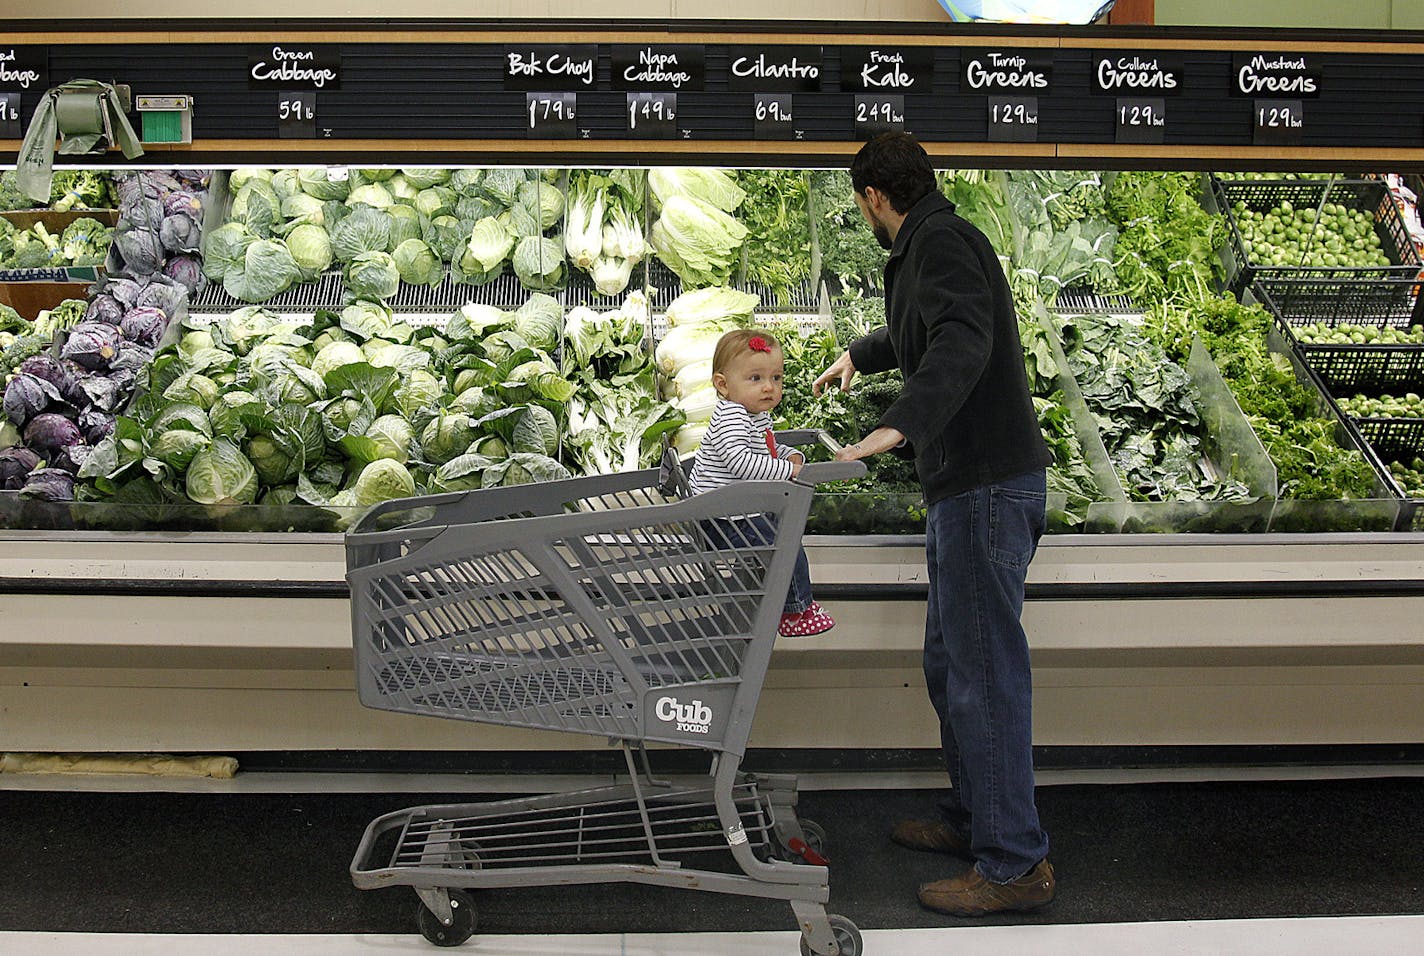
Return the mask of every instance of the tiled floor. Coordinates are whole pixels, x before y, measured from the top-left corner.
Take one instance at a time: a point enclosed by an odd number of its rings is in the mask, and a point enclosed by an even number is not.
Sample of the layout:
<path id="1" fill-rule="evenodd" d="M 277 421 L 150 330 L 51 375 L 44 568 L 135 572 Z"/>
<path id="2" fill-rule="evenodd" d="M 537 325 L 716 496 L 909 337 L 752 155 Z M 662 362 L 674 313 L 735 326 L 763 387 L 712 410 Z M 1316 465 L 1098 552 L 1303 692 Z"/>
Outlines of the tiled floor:
<path id="1" fill-rule="evenodd" d="M 988 927 L 865 931 L 865 956 L 942 956 L 947 953 L 997 952 L 1025 956 L 1088 954 L 1095 956 L 1266 956 L 1289 953 L 1295 956 L 1337 956 L 1364 952 L 1378 956 L 1417 954 L 1424 936 L 1424 916 L 1316 919 L 1279 919 Z M 229 936 L 0 933 L 0 952 L 10 956 L 302 956 L 391 956 L 442 952 L 416 936 L 233 935 Z M 796 956 L 799 941 L 794 933 L 732 934 L 557 936 L 476 936 L 453 952 L 479 956 Z"/>

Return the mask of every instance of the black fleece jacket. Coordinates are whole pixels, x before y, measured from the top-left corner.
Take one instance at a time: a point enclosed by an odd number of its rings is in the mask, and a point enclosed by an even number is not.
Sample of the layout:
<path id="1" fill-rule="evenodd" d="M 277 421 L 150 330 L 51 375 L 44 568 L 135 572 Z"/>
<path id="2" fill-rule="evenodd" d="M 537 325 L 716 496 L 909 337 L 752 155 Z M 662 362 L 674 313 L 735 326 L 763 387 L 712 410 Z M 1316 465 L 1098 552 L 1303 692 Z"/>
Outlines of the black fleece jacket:
<path id="1" fill-rule="evenodd" d="M 896 236 L 885 271 L 887 325 L 855 341 L 849 348 L 856 370 L 865 374 L 899 368 L 906 379 L 901 396 L 886 410 L 879 424 L 902 431 L 914 449 L 917 472 L 929 503 L 1049 465 L 1053 459 L 1041 435 L 1028 386 L 1012 295 L 995 251 L 984 234 L 954 212 L 954 205 L 936 191 L 912 205 Z"/>

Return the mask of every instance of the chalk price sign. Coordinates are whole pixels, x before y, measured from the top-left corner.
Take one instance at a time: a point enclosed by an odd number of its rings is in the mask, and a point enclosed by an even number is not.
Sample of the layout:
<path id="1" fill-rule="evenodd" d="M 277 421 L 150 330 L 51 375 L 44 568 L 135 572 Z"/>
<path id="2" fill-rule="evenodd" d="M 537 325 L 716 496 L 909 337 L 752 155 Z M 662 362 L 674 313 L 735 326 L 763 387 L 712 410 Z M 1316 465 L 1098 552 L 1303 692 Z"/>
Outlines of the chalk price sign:
<path id="1" fill-rule="evenodd" d="M 868 140 L 886 132 L 902 132 L 905 128 L 905 116 L 904 95 L 859 95 L 855 97 L 854 114 L 855 133 L 859 139 Z"/>
<path id="2" fill-rule="evenodd" d="M 9 139 L 18 139 L 22 136 L 20 121 L 20 95 L 14 94 L 0 93 L 0 138 Z"/>
<path id="3" fill-rule="evenodd" d="M 677 93 L 640 92 L 627 94 L 627 128 L 630 138 L 647 139 L 675 139 L 678 135 L 676 120 L 677 110 Z"/>
<path id="4" fill-rule="evenodd" d="M 988 100 L 988 139 L 992 142 L 1037 142 L 1039 133 L 1039 105 L 1037 96 L 1017 97 L 990 96 Z"/>
<path id="5" fill-rule="evenodd" d="M 529 138 L 558 139 L 572 139 L 576 137 L 577 93 L 555 93 L 527 92 L 526 100 L 527 134 Z"/>
<path id="6" fill-rule="evenodd" d="M 1268 100 L 1256 99 L 1253 105 L 1253 145 L 1299 145 L 1303 140 L 1305 121 L 1302 100 Z"/>
<path id="7" fill-rule="evenodd" d="M 754 135 L 757 140 L 789 140 L 799 138 L 794 126 L 793 96 L 788 93 L 756 93 L 754 97 Z"/>
<path id="8" fill-rule="evenodd" d="M 1145 98 L 1119 97 L 1116 101 L 1116 142 L 1131 144 L 1160 144 L 1164 142 L 1166 123 L 1166 107 L 1164 98 Z"/>
<path id="9" fill-rule="evenodd" d="M 315 92 L 294 91 L 280 94 L 277 100 L 277 116 L 280 138 L 316 138 L 316 96 Z"/>

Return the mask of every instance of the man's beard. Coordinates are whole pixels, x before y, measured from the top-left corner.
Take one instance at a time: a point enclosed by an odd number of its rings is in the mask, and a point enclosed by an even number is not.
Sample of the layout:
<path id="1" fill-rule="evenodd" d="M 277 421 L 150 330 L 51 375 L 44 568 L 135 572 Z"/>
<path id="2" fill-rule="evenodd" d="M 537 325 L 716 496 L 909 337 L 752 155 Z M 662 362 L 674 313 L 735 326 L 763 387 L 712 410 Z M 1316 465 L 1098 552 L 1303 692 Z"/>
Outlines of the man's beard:
<path id="1" fill-rule="evenodd" d="M 882 224 L 876 223 L 872 225 L 872 231 L 874 236 L 881 247 L 886 250 L 892 249 L 892 241 L 887 228 Z"/>

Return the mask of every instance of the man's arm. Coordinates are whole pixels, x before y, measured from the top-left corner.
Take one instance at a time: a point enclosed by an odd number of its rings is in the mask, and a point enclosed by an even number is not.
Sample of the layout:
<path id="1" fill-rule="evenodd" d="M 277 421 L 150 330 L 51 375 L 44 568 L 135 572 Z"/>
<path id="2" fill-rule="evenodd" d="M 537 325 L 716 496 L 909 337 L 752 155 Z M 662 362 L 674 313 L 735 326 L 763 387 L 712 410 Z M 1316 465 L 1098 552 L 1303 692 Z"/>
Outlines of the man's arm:
<path id="1" fill-rule="evenodd" d="M 900 396 L 885 412 L 878 425 L 902 433 L 915 447 L 925 448 L 942 433 L 977 384 L 986 367 L 993 342 L 993 298 L 989 279 L 971 247 L 956 234 L 952 240 L 927 246 L 919 287 L 914 294 L 927 330 L 927 348 L 915 371 L 907 377 Z"/>
<path id="2" fill-rule="evenodd" d="M 855 370 L 862 374 L 871 374 L 897 368 L 897 358 L 892 347 L 887 326 L 882 326 L 852 341 L 848 349 Z"/>

